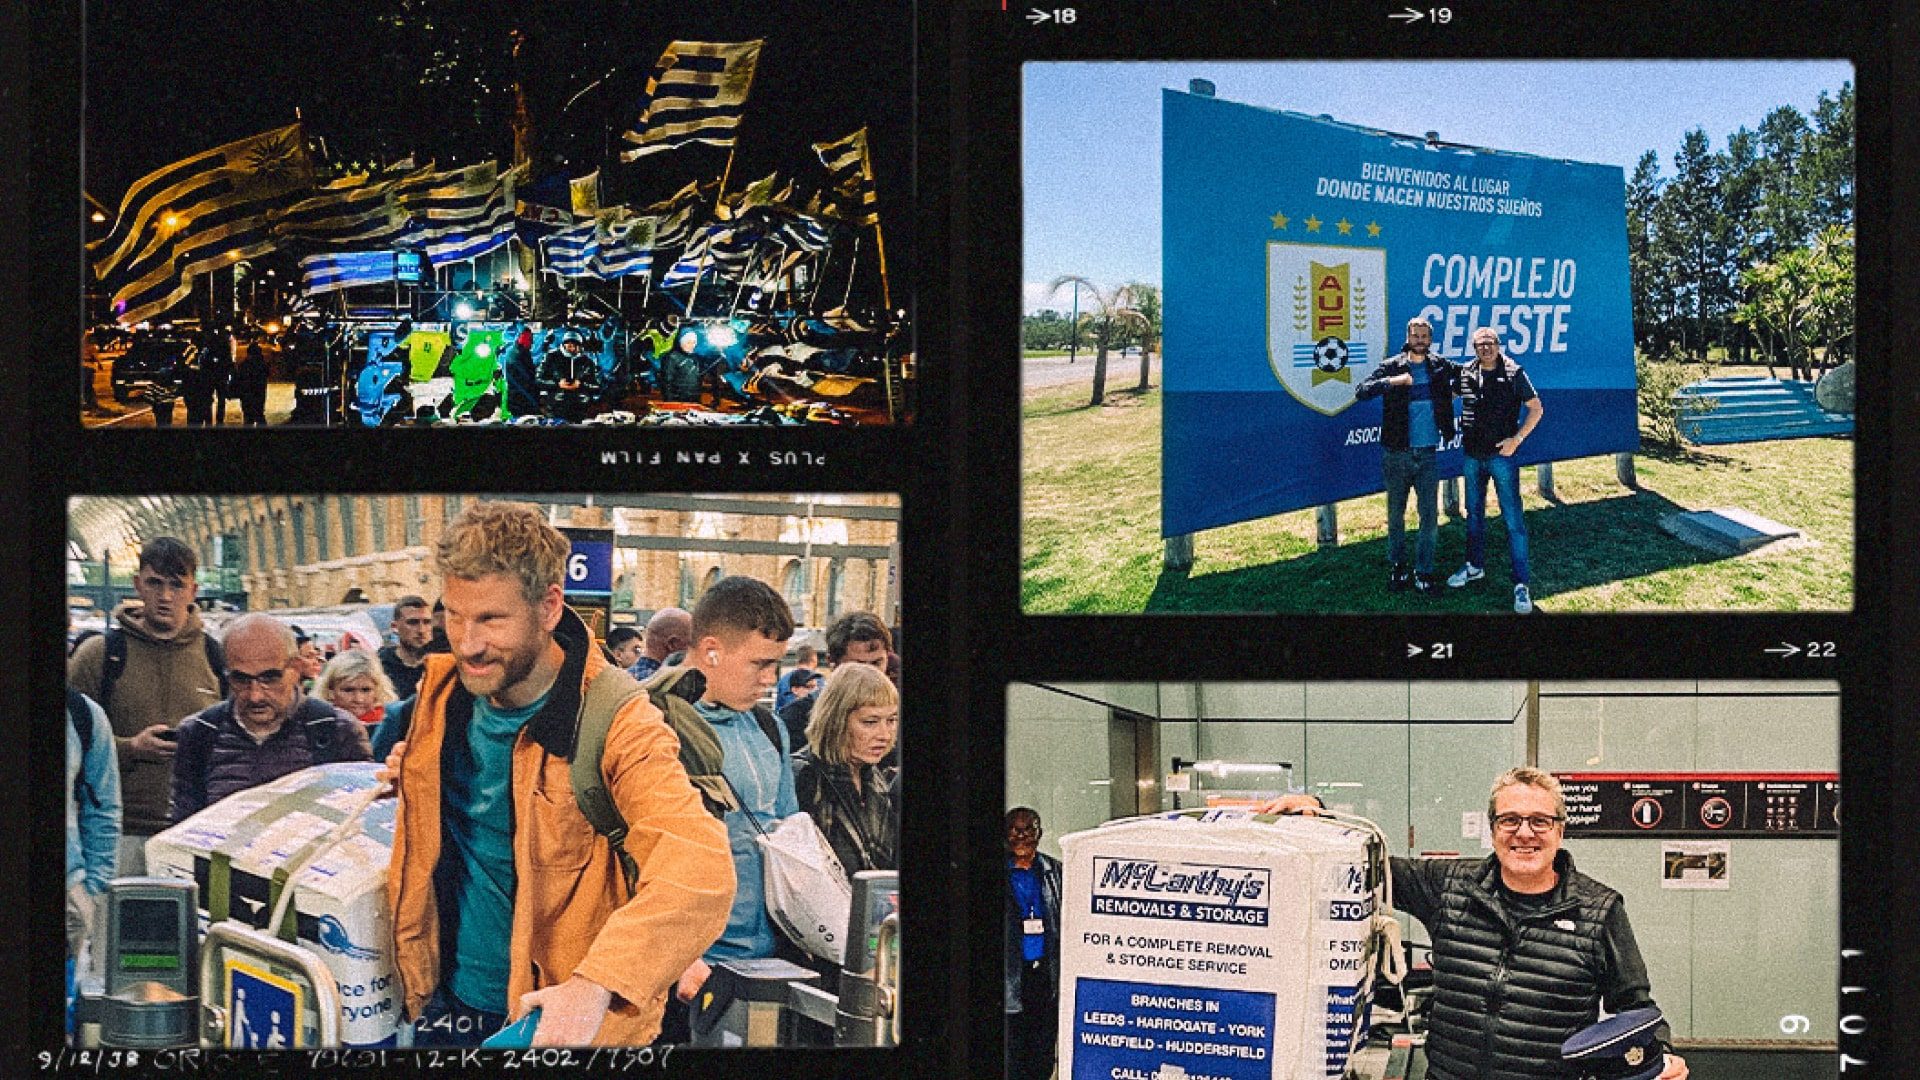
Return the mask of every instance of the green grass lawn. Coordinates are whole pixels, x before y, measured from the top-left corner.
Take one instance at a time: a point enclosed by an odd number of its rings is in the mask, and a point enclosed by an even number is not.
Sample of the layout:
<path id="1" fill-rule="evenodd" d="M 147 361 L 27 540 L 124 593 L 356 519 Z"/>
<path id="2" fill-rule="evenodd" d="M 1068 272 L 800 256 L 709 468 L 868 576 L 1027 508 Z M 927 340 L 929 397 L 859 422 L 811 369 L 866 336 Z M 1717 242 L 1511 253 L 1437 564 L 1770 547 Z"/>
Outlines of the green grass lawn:
<path id="1" fill-rule="evenodd" d="M 1471 587 L 1426 596 L 1387 593 L 1384 495 L 1339 503 L 1340 546 L 1321 552 L 1315 542 L 1315 513 L 1301 511 L 1198 533 L 1190 572 L 1164 572 L 1160 519 L 1160 392 L 1117 394 L 1105 408 L 1087 409 L 1087 389 L 1073 385 L 1029 392 L 1023 403 L 1022 603 L 1028 613 L 1479 611 L 1511 610 L 1506 538 L 1489 491 L 1488 577 Z M 1801 439 L 1641 453 L 1636 460 L 1641 491 L 1628 491 L 1615 481 L 1611 456 L 1562 462 L 1554 467 L 1558 505 L 1539 498 L 1533 469 L 1522 470 L 1535 598 L 1542 611 L 1687 611 L 1850 610 L 1853 602 L 1853 443 L 1843 439 Z M 1658 529 L 1659 518 L 1671 511 L 1739 507 L 1801 529 L 1808 541 L 1734 559 L 1692 548 Z M 1443 576 L 1464 562 L 1464 523 L 1443 519 L 1435 564 Z"/>

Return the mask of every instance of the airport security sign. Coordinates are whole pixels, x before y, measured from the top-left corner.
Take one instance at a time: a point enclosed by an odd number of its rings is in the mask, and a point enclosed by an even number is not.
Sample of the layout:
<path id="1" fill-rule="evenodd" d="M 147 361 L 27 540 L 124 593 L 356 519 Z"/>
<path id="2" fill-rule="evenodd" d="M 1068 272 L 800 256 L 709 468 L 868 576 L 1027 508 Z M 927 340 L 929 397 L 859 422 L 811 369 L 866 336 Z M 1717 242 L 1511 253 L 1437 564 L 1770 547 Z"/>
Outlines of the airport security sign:
<path id="1" fill-rule="evenodd" d="M 1382 491 L 1382 399 L 1357 397 L 1358 386 L 1388 357 L 1403 350 L 1410 318 L 1428 321 L 1437 354 L 1458 364 L 1471 360 L 1470 333 L 1491 327 L 1534 383 L 1547 414 L 1517 455 L 1526 464 L 1637 449 L 1638 433 L 1622 172 L 1618 167 L 1427 143 L 1341 123 L 1168 90 L 1163 96 L 1163 534 L 1172 536 Z M 1442 477 L 1460 474 L 1458 438 L 1439 456 Z"/>

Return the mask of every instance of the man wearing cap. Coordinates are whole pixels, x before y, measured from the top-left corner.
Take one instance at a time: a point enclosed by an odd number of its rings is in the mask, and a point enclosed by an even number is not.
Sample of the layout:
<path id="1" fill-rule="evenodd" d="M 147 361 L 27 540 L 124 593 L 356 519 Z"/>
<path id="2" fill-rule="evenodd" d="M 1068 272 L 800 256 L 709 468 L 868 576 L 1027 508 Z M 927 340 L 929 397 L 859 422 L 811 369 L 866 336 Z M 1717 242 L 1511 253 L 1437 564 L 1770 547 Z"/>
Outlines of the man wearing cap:
<path id="1" fill-rule="evenodd" d="M 1423 317 L 1416 317 L 1408 321 L 1405 350 L 1385 359 L 1355 390 L 1356 400 L 1383 397 L 1381 438 L 1387 506 L 1390 573 L 1389 590 L 1399 591 L 1411 586 L 1423 594 L 1435 588 L 1434 557 L 1438 523 L 1436 455 L 1454 438 L 1453 394 L 1457 376 L 1457 367 L 1431 351 L 1432 329 Z M 1404 519 L 1409 488 L 1415 494 L 1418 524 L 1413 570 L 1407 569 Z"/>
<path id="2" fill-rule="evenodd" d="M 1602 1005 L 1610 1015 L 1652 1010 L 1650 982 L 1619 893 L 1578 872 L 1561 845 L 1567 806 L 1558 781 L 1550 774 L 1524 765 L 1504 772 L 1493 784 L 1487 807 L 1495 854 L 1482 860 L 1392 858 L 1392 887 L 1397 907 L 1425 925 L 1431 938 L 1434 992 L 1426 1049 L 1432 1080 L 1545 1080 L 1570 1076 L 1580 1044 L 1566 1045 L 1596 1022 Z M 1682 1080 L 1689 1075 L 1684 1059 L 1671 1053 L 1669 1026 L 1657 1019 L 1644 1028 L 1641 1055 L 1663 1063 L 1647 1080 Z M 1310 795 L 1288 795 L 1265 806 L 1269 812 L 1314 814 L 1318 802 Z M 1638 1068 L 1617 1075 L 1639 1078 Z"/>

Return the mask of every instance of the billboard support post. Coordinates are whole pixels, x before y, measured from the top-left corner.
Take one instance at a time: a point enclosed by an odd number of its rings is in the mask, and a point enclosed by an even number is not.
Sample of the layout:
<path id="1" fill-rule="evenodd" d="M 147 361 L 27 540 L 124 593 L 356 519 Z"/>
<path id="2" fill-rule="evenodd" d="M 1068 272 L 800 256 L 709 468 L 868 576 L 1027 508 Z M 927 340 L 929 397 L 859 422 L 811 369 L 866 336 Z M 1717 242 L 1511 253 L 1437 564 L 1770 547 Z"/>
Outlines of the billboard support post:
<path id="1" fill-rule="evenodd" d="M 1634 456 L 1631 452 L 1622 452 L 1614 454 L 1614 461 L 1616 476 L 1619 482 L 1625 487 L 1631 490 L 1639 491 Z"/>
<path id="2" fill-rule="evenodd" d="M 1193 564 L 1193 535 L 1189 533 L 1165 538 L 1164 569 L 1181 572 L 1190 570 Z"/>
<path id="3" fill-rule="evenodd" d="M 1337 516 L 1337 504 L 1327 504 L 1319 507 L 1316 514 L 1316 538 L 1318 547 L 1323 550 L 1337 547 L 1339 542 Z"/>

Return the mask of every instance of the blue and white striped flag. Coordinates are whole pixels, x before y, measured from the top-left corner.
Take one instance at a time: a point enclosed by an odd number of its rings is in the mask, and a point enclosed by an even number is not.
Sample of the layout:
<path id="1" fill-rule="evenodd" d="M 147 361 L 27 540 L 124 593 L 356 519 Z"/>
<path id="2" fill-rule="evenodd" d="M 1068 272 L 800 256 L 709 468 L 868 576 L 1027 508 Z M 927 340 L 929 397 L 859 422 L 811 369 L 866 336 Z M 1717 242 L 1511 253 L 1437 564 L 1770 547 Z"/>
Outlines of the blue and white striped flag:
<path id="1" fill-rule="evenodd" d="M 866 131 L 864 127 L 839 140 L 812 146 L 832 180 L 833 193 L 832 212 L 855 225 L 870 226 L 878 223 L 877 198 L 868 150 Z"/>
<path id="2" fill-rule="evenodd" d="M 605 214 L 601 223 L 599 248 L 594 258 L 594 267 L 599 276 L 607 279 L 650 273 L 656 251 L 660 245 L 658 237 L 662 219 L 656 216 L 639 216 L 608 220 Z"/>
<path id="3" fill-rule="evenodd" d="M 595 221 L 588 221 L 560 231 L 542 241 L 541 248 L 545 255 L 546 270 L 564 277 L 598 276 L 594 263 L 600 248 L 600 237 Z"/>
<path id="4" fill-rule="evenodd" d="M 303 291 L 309 295 L 364 285 L 387 284 L 395 280 L 398 273 L 398 253 L 391 251 L 364 251 L 315 254 L 302 259 L 300 263 L 303 279 Z"/>
<path id="5" fill-rule="evenodd" d="M 301 199 L 312 187 L 314 170 L 298 123 L 232 143 L 159 169 L 133 184 L 123 198 L 116 222 L 107 236 L 89 246 L 96 275 L 113 295 L 116 315 L 123 322 L 139 322 L 160 314 L 190 294 L 194 277 L 273 250 L 270 217 Z"/>
<path id="6" fill-rule="evenodd" d="M 633 129 L 622 136 L 635 146 L 621 155 L 622 161 L 632 161 L 644 155 L 697 143 L 731 148 L 749 94 L 763 43 L 762 39 L 738 43 L 672 42 L 663 53 L 648 83 L 645 106 Z"/>
<path id="7" fill-rule="evenodd" d="M 373 184 L 364 176 L 343 178 L 291 207 L 275 219 L 274 232 L 279 239 L 333 249 L 363 248 L 401 233 L 410 219 L 404 202 L 414 194 L 424 190 L 435 175 L 430 167 Z"/>
<path id="8" fill-rule="evenodd" d="M 679 258 L 660 282 L 661 287 L 670 289 L 692 284 L 696 277 L 705 274 L 724 280 L 737 280 L 747 268 L 764 233 L 748 225 L 708 225 L 686 247 Z"/>

